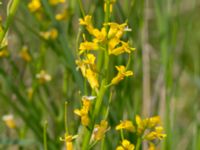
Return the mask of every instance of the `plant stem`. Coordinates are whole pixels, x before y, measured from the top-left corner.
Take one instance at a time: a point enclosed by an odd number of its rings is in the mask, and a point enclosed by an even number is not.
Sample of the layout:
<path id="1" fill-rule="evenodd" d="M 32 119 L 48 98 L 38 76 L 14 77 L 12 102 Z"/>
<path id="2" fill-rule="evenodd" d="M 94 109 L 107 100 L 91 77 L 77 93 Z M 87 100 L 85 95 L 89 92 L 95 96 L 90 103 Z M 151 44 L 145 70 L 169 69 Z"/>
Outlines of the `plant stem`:
<path id="1" fill-rule="evenodd" d="M 139 150 L 140 148 L 141 143 L 141 139 L 140 137 L 137 141 L 135 150 Z"/>
<path id="2" fill-rule="evenodd" d="M 11 6 L 8 11 L 8 15 L 6 21 L 5 26 L 3 30 L 4 31 L 0 33 L 0 44 L 1 44 L 9 28 L 9 27 L 11 24 L 13 20 L 15 14 L 19 5 L 20 0 L 13 0 L 12 4 L 11 5 Z"/>
<path id="3" fill-rule="evenodd" d="M 47 135 L 46 137 L 47 129 L 47 124 L 48 126 L 47 121 L 45 121 L 43 129 L 43 142 L 44 150 L 45 150 L 49 149 L 47 147 Z"/>

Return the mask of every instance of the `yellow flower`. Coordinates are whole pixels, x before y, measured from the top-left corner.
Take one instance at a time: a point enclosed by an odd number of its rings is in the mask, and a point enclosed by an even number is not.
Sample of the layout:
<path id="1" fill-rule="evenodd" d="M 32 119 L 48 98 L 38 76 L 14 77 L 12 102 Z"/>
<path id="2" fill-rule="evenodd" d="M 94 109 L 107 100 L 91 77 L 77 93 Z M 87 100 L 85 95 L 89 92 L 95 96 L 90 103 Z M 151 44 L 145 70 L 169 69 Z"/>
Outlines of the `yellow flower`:
<path id="1" fill-rule="evenodd" d="M 95 125 L 93 133 L 93 138 L 96 140 L 101 140 L 104 136 L 105 134 L 108 130 L 108 122 L 106 120 L 102 120 L 99 126 L 98 124 L 96 125 Z"/>
<path id="2" fill-rule="evenodd" d="M 79 24 L 85 26 L 86 26 L 86 28 L 91 35 L 93 32 L 93 28 L 94 30 L 92 23 L 92 16 L 88 15 L 87 15 L 83 18 L 85 19 L 79 19 Z"/>
<path id="3" fill-rule="evenodd" d="M 107 34 L 106 32 L 106 28 L 104 26 L 101 30 L 95 29 L 94 28 L 92 32 L 91 30 L 93 36 L 96 38 L 92 41 L 97 42 L 104 42 L 106 38 Z"/>
<path id="4" fill-rule="evenodd" d="M 81 68 L 80 69 L 83 76 L 84 78 L 86 75 L 86 71 L 87 67 L 84 62 L 80 60 L 76 60 L 77 69 Z"/>
<path id="5" fill-rule="evenodd" d="M 41 8 L 41 4 L 40 0 L 32 0 L 28 5 L 29 10 L 32 12 L 34 12 L 40 9 Z"/>
<path id="6" fill-rule="evenodd" d="M 99 86 L 98 80 L 97 73 L 96 73 L 90 69 L 87 69 L 86 72 L 86 77 L 92 89 L 97 89 Z"/>
<path id="7" fill-rule="evenodd" d="M 153 140 L 157 139 L 161 140 L 166 137 L 166 134 L 163 133 L 163 129 L 164 131 L 163 127 L 159 126 L 157 126 L 156 128 L 155 126 L 155 131 L 153 131 L 144 136 L 144 138 L 150 141 Z"/>
<path id="8" fill-rule="evenodd" d="M 65 11 L 64 11 L 60 13 L 56 14 L 55 19 L 59 21 L 64 20 L 68 17 L 68 13 L 66 9 Z"/>
<path id="9" fill-rule="evenodd" d="M 7 49 L 3 48 L 0 52 L 0 58 L 9 56 L 9 53 Z"/>
<path id="10" fill-rule="evenodd" d="M 49 40 L 49 39 L 53 40 L 57 38 L 58 34 L 58 33 L 57 29 L 53 28 L 48 31 L 44 32 L 40 32 L 40 34 L 45 40 Z"/>
<path id="11" fill-rule="evenodd" d="M 126 121 L 120 121 L 120 124 L 116 126 L 116 130 L 126 129 L 127 130 L 131 132 L 134 132 L 135 130 L 135 128 L 132 122 L 128 120 L 124 120 Z"/>
<path id="12" fill-rule="evenodd" d="M 121 146 L 119 146 L 115 149 L 118 150 L 134 150 L 135 148 L 134 144 L 133 144 L 129 141 L 125 139 L 124 139 L 121 144 Z"/>
<path id="13" fill-rule="evenodd" d="M 36 74 L 36 78 L 38 79 L 40 83 L 43 83 L 51 81 L 52 78 L 51 77 L 49 74 L 47 74 L 45 70 L 41 70 L 40 73 Z"/>
<path id="14" fill-rule="evenodd" d="M 66 148 L 66 150 L 73 150 L 73 145 L 72 141 L 78 137 L 78 135 L 73 135 L 75 136 L 69 135 L 66 134 L 64 138 L 61 137 L 60 140 L 65 142 Z"/>
<path id="15" fill-rule="evenodd" d="M 116 75 L 113 79 L 112 78 L 111 84 L 116 84 L 120 82 L 120 81 L 124 79 L 124 77 L 132 76 L 133 74 L 133 72 L 131 71 L 126 71 L 125 67 L 123 66 L 116 66 L 116 68 L 118 71 L 117 77 Z"/>
<path id="16" fill-rule="evenodd" d="M 156 147 L 154 143 L 150 142 L 149 145 L 148 150 L 156 150 Z"/>
<path id="17" fill-rule="evenodd" d="M 23 46 L 23 47 L 20 52 L 20 54 L 19 54 L 22 59 L 27 62 L 30 62 L 32 58 L 31 57 L 28 51 L 28 47 L 27 46 Z"/>
<path id="18" fill-rule="evenodd" d="M 121 41 L 122 46 L 121 44 L 121 46 L 114 49 L 109 49 L 109 54 L 118 55 L 119 55 L 126 52 L 127 53 L 131 53 L 131 50 L 135 50 L 135 48 L 132 48 L 130 47 L 128 42 L 125 42 Z"/>
<path id="19" fill-rule="evenodd" d="M 119 39 L 121 38 L 124 32 L 125 28 L 127 25 L 127 23 L 119 24 L 112 22 L 104 24 L 106 26 L 107 25 L 111 26 L 110 27 L 108 34 L 108 38 L 110 39 L 115 37 Z"/>
<path id="20" fill-rule="evenodd" d="M 5 123 L 7 126 L 7 127 L 12 128 L 10 129 L 16 128 L 16 124 L 14 120 L 14 118 L 12 114 L 8 114 L 10 115 L 4 115 L 2 119 Z"/>
<path id="21" fill-rule="evenodd" d="M 52 5 L 56 5 L 60 3 L 65 3 L 65 0 L 49 0 L 49 3 Z"/>
<path id="22" fill-rule="evenodd" d="M 82 98 L 82 103 L 83 105 L 81 109 L 75 109 L 74 112 L 75 114 L 81 117 L 81 121 L 82 125 L 87 126 L 89 125 L 90 120 L 88 116 L 88 115 L 90 108 L 91 104 L 91 100 L 92 100 L 96 97 L 92 97 L 84 96 Z"/>
<path id="23" fill-rule="evenodd" d="M 98 50 L 98 48 L 99 48 L 97 43 L 93 42 L 92 42 L 85 41 L 81 43 L 79 48 L 80 52 L 80 54 L 81 54 L 86 51 L 89 50 Z"/>

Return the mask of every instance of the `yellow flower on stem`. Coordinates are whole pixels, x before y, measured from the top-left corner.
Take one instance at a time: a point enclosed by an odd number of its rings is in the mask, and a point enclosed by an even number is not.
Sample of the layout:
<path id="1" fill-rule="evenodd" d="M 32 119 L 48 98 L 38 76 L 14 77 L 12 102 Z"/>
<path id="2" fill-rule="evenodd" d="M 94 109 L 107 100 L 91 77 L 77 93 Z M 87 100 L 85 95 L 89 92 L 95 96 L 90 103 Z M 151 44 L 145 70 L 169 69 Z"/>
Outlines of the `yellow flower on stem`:
<path id="1" fill-rule="evenodd" d="M 68 16 L 68 11 L 66 10 L 60 13 L 56 14 L 55 19 L 59 21 L 65 20 Z"/>
<path id="2" fill-rule="evenodd" d="M 133 74 L 133 72 L 131 71 L 126 71 L 126 68 L 123 66 L 116 66 L 116 68 L 118 71 L 118 72 L 117 76 L 114 77 L 111 82 L 112 86 L 114 84 L 120 83 L 119 82 L 124 79 L 124 77 L 132 76 Z"/>
<path id="3" fill-rule="evenodd" d="M 131 52 L 132 51 L 136 49 L 131 47 L 130 47 L 128 42 L 125 42 L 121 41 L 121 43 L 122 45 L 118 47 L 113 49 L 109 49 L 109 54 L 118 55 L 123 54 L 121 53 L 125 53 L 125 52 L 130 54 Z"/>
<path id="4" fill-rule="evenodd" d="M 75 114 L 81 117 L 81 121 L 82 125 L 87 126 L 89 125 L 90 119 L 88 115 L 90 108 L 91 104 L 91 100 L 92 100 L 96 97 L 92 97 L 88 96 L 90 97 L 86 96 L 83 96 L 82 99 L 82 103 L 83 105 L 81 109 L 75 109 L 74 112 Z"/>
<path id="5" fill-rule="evenodd" d="M 91 69 L 87 69 L 86 72 L 86 77 L 92 89 L 98 89 L 99 87 L 98 79 L 97 74 L 98 73 L 96 73 L 92 70 Z"/>
<path id="6" fill-rule="evenodd" d="M 60 3 L 65 3 L 65 0 L 49 0 L 49 3 L 52 5 L 56 5 Z"/>
<path id="7" fill-rule="evenodd" d="M 104 42 L 106 40 L 107 32 L 106 34 L 106 29 L 104 26 L 101 30 L 95 29 L 94 28 L 92 32 L 91 30 L 93 36 L 96 38 L 92 41 L 97 42 Z"/>
<path id="8" fill-rule="evenodd" d="M 4 115 L 2 119 L 5 123 L 7 126 L 7 127 L 12 128 L 10 129 L 16 128 L 16 124 L 14 120 L 14 118 L 12 114 L 8 114 L 10 115 Z"/>
<path id="9" fill-rule="evenodd" d="M 94 127 L 93 136 L 94 140 L 96 140 L 97 141 L 102 139 L 107 131 L 108 131 L 109 127 L 108 129 L 108 122 L 106 120 L 102 120 L 100 124 L 96 124 Z"/>
<path id="10" fill-rule="evenodd" d="M 92 22 L 92 16 L 88 15 L 86 15 L 83 19 L 79 19 L 79 24 L 85 26 L 86 26 L 86 28 L 90 34 L 92 34 L 94 29 Z"/>
<path id="11" fill-rule="evenodd" d="M 51 40 L 49 39 L 53 40 L 57 38 L 58 36 L 58 32 L 56 28 L 53 28 L 48 31 L 44 32 L 40 32 L 40 36 L 41 36 L 46 40 Z"/>
<path id="12" fill-rule="evenodd" d="M 105 27 L 106 25 L 110 26 L 110 28 L 108 34 L 108 39 L 115 38 L 116 38 L 120 39 L 122 36 L 125 30 L 125 28 L 127 25 L 127 23 L 120 24 L 112 22 L 104 24 Z"/>
<path id="13" fill-rule="evenodd" d="M 148 148 L 148 150 L 156 150 L 156 147 L 154 143 L 150 142 Z"/>
<path id="14" fill-rule="evenodd" d="M 125 139 L 124 139 L 121 144 L 121 145 L 116 148 L 116 150 L 134 150 L 135 148 L 134 144 L 133 144 L 129 141 Z"/>
<path id="15" fill-rule="evenodd" d="M 94 42 L 91 42 L 85 41 L 81 43 L 79 48 L 80 52 L 79 53 L 81 54 L 86 51 L 93 50 L 98 50 L 99 48 L 98 44 Z"/>
<path id="16" fill-rule="evenodd" d="M 52 78 L 51 77 L 49 74 L 47 74 L 45 70 L 41 70 L 40 73 L 36 74 L 36 78 L 38 79 L 41 84 L 43 84 L 43 83 L 51 81 Z"/>
<path id="17" fill-rule="evenodd" d="M 31 56 L 28 51 L 28 47 L 27 46 L 23 46 L 20 52 L 20 54 L 19 54 L 22 59 L 27 62 L 30 62 L 32 58 L 31 57 Z"/>
<path id="18" fill-rule="evenodd" d="M 163 133 L 163 129 L 164 131 L 163 127 L 159 126 L 155 127 L 155 129 L 156 130 L 152 131 L 143 137 L 146 138 L 144 139 L 151 141 L 157 139 L 161 140 L 166 137 L 166 134 Z"/>
<path id="19" fill-rule="evenodd" d="M 31 12 L 35 12 L 41 8 L 41 4 L 40 0 L 31 0 L 33 1 L 29 2 L 28 7 Z"/>
<path id="20" fill-rule="evenodd" d="M 127 130 L 131 132 L 134 132 L 135 130 L 135 128 L 132 122 L 128 120 L 124 120 L 126 121 L 120 121 L 120 124 L 116 126 L 116 130 L 120 130 L 123 129 Z"/>
<path id="21" fill-rule="evenodd" d="M 66 150 L 73 150 L 73 140 L 77 138 L 79 136 L 77 135 L 73 135 L 75 136 L 69 135 L 66 134 L 64 138 L 61 137 L 60 140 L 65 142 L 66 148 Z"/>

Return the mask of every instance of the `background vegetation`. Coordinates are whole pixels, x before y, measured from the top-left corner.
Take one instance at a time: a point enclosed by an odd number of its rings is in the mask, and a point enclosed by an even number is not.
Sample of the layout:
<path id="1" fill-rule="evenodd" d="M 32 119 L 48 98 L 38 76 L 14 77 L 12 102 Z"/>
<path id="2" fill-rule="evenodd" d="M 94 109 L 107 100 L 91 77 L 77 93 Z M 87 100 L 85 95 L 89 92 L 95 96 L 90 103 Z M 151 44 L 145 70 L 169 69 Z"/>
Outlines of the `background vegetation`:
<path id="1" fill-rule="evenodd" d="M 200 21 L 199 16 L 200 6 L 200 2 L 196 0 L 156 0 L 152 1 L 146 0 L 117 0 L 113 10 L 112 18 L 115 22 L 122 23 L 128 20 L 128 24 L 132 31 L 128 33 L 126 37 L 137 50 L 131 56 L 130 68 L 134 71 L 134 77 L 128 78 L 123 82 L 112 88 L 113 94 L 113 98 L 110 107 L 109 122 L 111 127 L 114 127 L 120 120 L 128 118 L 134 120 L 134 115 L 139 114 L 144 117 L 160 114 L 164 125 L 167 137 L 160 148 L 167 150 L 196 150 L 200 149 L 200 48 Z M 29 1 L 20 1 L 18 6 L 11 20 L 7 36 L 8 46 L 2 49 L 8 50 L 9 55 L 5 57 L 0 57 L 0 116 L 7 114 L 13 114 L 17 126 L 16 130 L 7 128 L 4 122 L 0 120 L 0 149 L 12 149 L 16 148 L 25 149 L 43 149 L 43 129 L 46 119 L 48 123 L 47 136 L 49 149 L 61 149 L 63 143 L 59 141 L 59 137 L 63 136 L 65 131 L 64 122 L 64 103 L 68 100 L 68 113 L 69 127 L 72 133 L 76 133 L 80 123 L 79 118 L 74 115 L 73 110 L 80 106 L 80 100 L 82 95 L 89 95 L 90 93 L 88 86 L 77 69 L 75 63 L 77 44 L 77 37 L 80 30 L 78 19 L 83 16 L 81 14 L 80 0 L 67 0 L 65 4 L 61 4 L 54 6 L 49 5 L 47 0 L 42 0 L 42 9 L 40 13 L 31 13 L 27 6 Z M 99 27 L 103 22 L 104 15 L 103 8 L 104 0 L 84 0 L 82 8 L 86 14 L 92 14 L 95 25 Z M 115 132 L 109 132 L 106 141 L 106 145 L 107 149 L 114 149 L 118 143 L 120 136 Z M 45 70 L 53 77 L 50 82 L 43 84 L 39 83 L 36 76 L 41 70 Z M 40 36 L 40 32 L 48 31 L 53 28 L 58 29 L 58 38 L 47 40 Z M 9 1 L 3 0 L 0 9 L 1 22 L 5 25 L 7 18 L 7 6 Z M 31 56 L 31 61 L 27 62 L 20 57 L 20 53 L 24 45 L 27 46 Z M 125 64 L 128 58 L 126 56 L 118 58 L 113 58 L 111 65 L 118 64 Z M 62 21 L 57 21 L 54 16 L 61 11 L 66 11 L 66 18 Z M 34 90 L 32 98 L 28 94 L 30 89 Z M 109 71 L 111 75 L 115 74 L 115 69 Z"/>

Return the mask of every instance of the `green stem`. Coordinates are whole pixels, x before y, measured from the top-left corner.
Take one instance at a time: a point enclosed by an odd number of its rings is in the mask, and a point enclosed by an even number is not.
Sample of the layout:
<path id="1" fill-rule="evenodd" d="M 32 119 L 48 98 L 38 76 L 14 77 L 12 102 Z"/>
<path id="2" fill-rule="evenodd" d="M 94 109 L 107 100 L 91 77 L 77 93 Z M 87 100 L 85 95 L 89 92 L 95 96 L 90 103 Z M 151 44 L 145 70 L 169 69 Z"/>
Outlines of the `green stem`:
<path id="1" fill-rule="evenodd" d="M 135 150 L 139 150 L 141 145 L 141 141 L 142 142 L 140 137 L 137 141 Z"/>
<path id="2" fill-rule="evenodd" d="M 9 27 L 11 24 L 13 20 L 14 16 L 16 13 L 20 0 L 13 0 L 13 1 L 10 8 L 9 7 L 8 15 L 5 25 L 4 30 L 3 28 L 3 32 L 0 33 L 0 44 L 1 44 L 9 28 Z"/>
<path id="3" fill-rule="evenodd" d="M 46 136 L 47 132 L 47 124 L 48 126 L 47 121 L 45 121 L 43 131 L 43 142 L 44 150 L 48 150 L 47 145 L 47 134 Z"/>
<path id="4" fill-rule="evenodd" d="M 79 6 L 81 10 L 82 16 L 85 17 L 85 13 L 83 8 L 82 1 L 80 0 L 78 0 Z"/>

